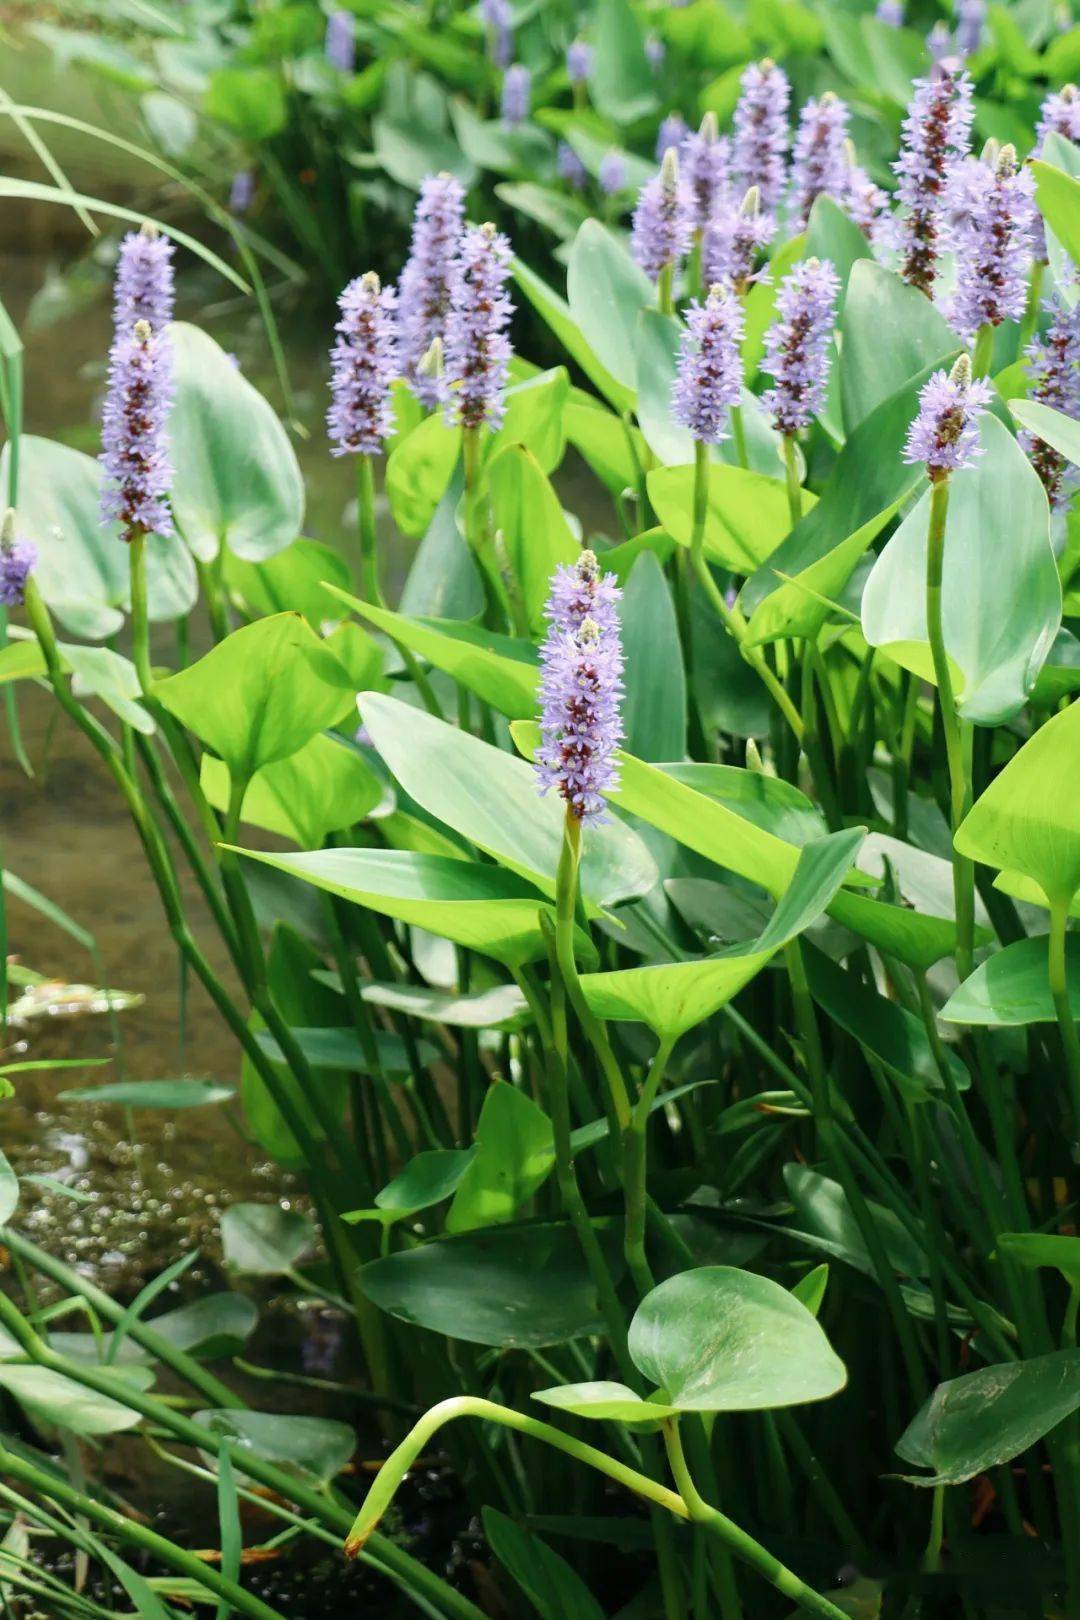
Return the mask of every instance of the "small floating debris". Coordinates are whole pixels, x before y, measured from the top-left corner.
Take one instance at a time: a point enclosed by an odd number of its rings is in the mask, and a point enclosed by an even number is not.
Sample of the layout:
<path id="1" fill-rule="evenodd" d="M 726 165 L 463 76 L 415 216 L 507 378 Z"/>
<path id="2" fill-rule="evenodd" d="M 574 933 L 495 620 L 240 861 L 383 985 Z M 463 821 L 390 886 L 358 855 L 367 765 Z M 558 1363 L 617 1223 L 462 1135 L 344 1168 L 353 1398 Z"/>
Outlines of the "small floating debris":
<path id="1" fill-rule="evenodd" d="M 8 1008 L 8 1024 L 22 1028 L 34 1022 L 124 1011 L 141 1006 L 146 998 L 141 994 L 80 984 L 68 984 L 58 980 L 44 980 L 26 987 Z"/>

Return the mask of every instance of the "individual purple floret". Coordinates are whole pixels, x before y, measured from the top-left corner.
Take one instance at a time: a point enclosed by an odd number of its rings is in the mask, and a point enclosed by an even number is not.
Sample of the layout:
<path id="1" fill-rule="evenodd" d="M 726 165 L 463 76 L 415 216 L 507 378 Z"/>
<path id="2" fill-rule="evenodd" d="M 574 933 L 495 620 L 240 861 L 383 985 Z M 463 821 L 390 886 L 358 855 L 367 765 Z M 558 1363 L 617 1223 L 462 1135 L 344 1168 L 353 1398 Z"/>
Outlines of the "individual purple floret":
<path id="1" fill-rule="evenodd" d="M 645 38 L 644 49 L 646 58 L 649 65 L 655 73 L 659 72 L 663 65 L 666 58 L 666 47 L 663 41 L 655 34 L 650 34 Z"/>
<path id="2" fill-rule="evenodd" d="M 828 90 L 818 99 L 812 98 L 804 105 L 795 139 L 791 172 L 792 209 L 801 229 L 806 226 L 815 199 L 822 193 L 840 201 L 845 193 L 848 175 L 845 148 L 849 110 L 845 103 Z"/>
<path id="3" fill-rule="evenodd" d="M 556 156 L 557 174 L 575 189 L 585 189 L 588 179 L 588 173 L 581 159 L 571 146 L 566 141 L 559 141 Z"/>
<path id="4" fill-rule="evenodd" d="M 672 394 L 673 417 L 699 441 L 715 444 L 728 436 L 729 409 L 740 402 L 743 374 L 741 347 L 744 329 L 742 306 L 734 290 L 713 284 L 704 303 L 692 301 L 686 313 L 686 327 L 681 337 L 676 378 Z"/>
<path id="5" fill-rule="evenodd" d="M 166 537 L 174 531 L 167 498 L 172 472 L 165 428 L 173 393 L 171 344 L 166 334 L 156 334 L 147 320 L 139 320 L 126 332 L 118 333 L 111 349 L 107 393 L 103 411 L 101 516 L 103 522 L 119 521 L 124 541 L 130 541 L 138 532 Z"/>
<path id="6" fill-rule="evenodd" d="M 892 28 L 898 28 L 903 25 L 905 17 L 905 9 L 904 0 L 877 0 L 875 15 L 879 21 Z"/>
<path id="7" fill-rule="evenodd" d="M 939 245 L 939 227 L 944 189 L 950 166 L 968 152 L 973 111 L 970 81 L 962 71 L 945 63 L 936 65 L 929 78 L 915 80 L 915 93 L 903 123 L 903 149 L 893 168 L 899 177 L 898 196 L 905 209 L 899 228 L 903 277 L 929 296 L 935 279 Z"/>
<path id="8" fill-rule="evenodd" d="M 340 318 L 335 329 L 337 335 L 331 354 L 331 404 L 326 415 L 332 455 L 377 454 L 393 429 L 394 417 L 389 387 L 399 371 L 396 307 L 398 299 L 394 288 L 382 288 L 377 275 L 370 271 L 350 282 L 339 297 Z"/>
<path id="9" fill-rule="evenodd" d="M 620 594 L 611 575 L 601 573 L 594 552 L 585 550 L 574 567 L 560 566 L 554 575 L 545 612 L 549 627 L 541 652 L 541 745 L 536 758 L 536 774 L 542 796 L 553 789 L 565 800 L 569 814 L 582 824 L 606 820 L 604 793 L 617 785 L 618 773 L 613 756 L 623 736 L 620 712 L 623 661 L 616 604 Z"/>
<path id="10" fill-rule="evenodd" d="M 829 366 L 828 348 L 835 320 L 839 278 L 831 262 L 812 258 L 798 262 L 781 283 L 777 297 L 778 318 L 767 332 L 762 369 L 774 379 L 774 386 L 762 396 L 762 404 L 779 432 L 790 436 L 807 426 L 824 405 Z"/>
<path id="11" fill-rule="evenodd" d="M 150 222 L 145 222 L 139 231 L 126 234 L 122 240 L 115 273 L 113 314 L 116 333 L 129 333 L 137 320 L 146 320 L 156 334 L 162 332 L 172 318 L 174 297 L 172 257 L 174 252 L 174 244 Z"/>
<path id="12" fill-rule="evenodd" d="M 758 188 L 751 188 L 738 206 L 730 198 L 713 216 L 706 228 L 702 241 L 702 272 L 706 285 L 728 281 L 741 295 L 762 274 L 765 252 L 776 230 L 775 216 L 761 213 Z"/>
<path id="13" fill-rule="evenodd" d="M 757 64 L 750 63 L 742 74 L 740 98 L 734 114 L 733 177 L 736 190 L 743 193 L 752 186 L 758 186 L 763 212 L 772 213 L 778 208 L 785 190 L 785 162 L 789 143 L 788 108 L 790 100 L 790 84 L 784 72 L 768 58 Z"/>
<path id="14" fill-rule="evenodd" d="M 715 113 L 709 112 L 704 117 L 698 131 L 685 136 L 679 149 L 680 165 L 692 199 L 693 223 L 696 229 L 703 230 L 728 192 L 730 181 L 730 141 L 719 137 Z"/>
<path id="15" fill-rule="evenodd" d="M 958 54 L 964 59 L 978 50 L 982 43 L 987 10 L 986 0 L 956 0 L 955 12 L 956 22 L 955 47 Z"/>
<path id="16" fill-rule="evenodd" d="M 689 128 L 680 114 L 672 112 L 663 119 L 659 127 L 655 153 L 657 162 L 661 162 L 667 150 L 672 149 L 678 150 L 689 134 Z"/>
<path id="17" fill-rule="evenodd" d="M 919 412 L 910 425 L 903 458 L 909 464 L 925 463 L 930 481 L 939 482 L 953 472 L 970 466 L 981 452 L 977 423 L 993 393 L 985 379 L 973 380 L 969 356 L 961 354 L 948 375 L 943 369 L 933 373 L 919 393 Z"/>
<path id="18" fill-rule="evenodd" d="M 0 607 L 18 607 L 24 601 L 26 582 L 36 564 L 38 556 L 37 548 L 33 541 L 17 534 L 15 526 L 15 511 L 9 508 L 0 527 Z"/>
<path id="19" fill-rule="evenodd" d="M 402 373 L 413 385 L 419 398 L 431 408 L 443 397 L 438 380 L 418 376 L 417 367 L 434 339 L 442 335 L 448 306 L 451 269 L 463 231 L 465 191 L 459 181 L 447 172 L 423 179 L 414 215 L 410 254 L 400 278 L 398 292 L 398 316 Z"/>
<path id="20" fill-rule="evenodd" d="M 343 73 L 350 74 L 354 72 L 356 51 L 355 40 L 355 20 L 350 12 L 340 9 L 329 13 L 324 40 L 324 55 L 330 66 Z"/>
<path id="21" fill-rule="evenodd" d="M 606 153 L 599 165 L 597 178 L 601 191 L 608 196 L 613 196 L 624 190 L 627 184 L 627 170 L 625 158 L 620 151 L 613 149 Z"/>
<path id="22" fill-rule="evenodd" d="M 642 187 L 633 216 L 631 247 L 636 262 L 655 283 L 666 266 L 677 265 L 690 250 L 693 237 L 693 206 L 691 194 L 680 173 L 677 153 L 670 149 L 665 153 L 659 174 Z"/>
<path id="23" fill-rule="evenodd" d="M 232 179 L 228 206 L 231 212 L 237 215 L 243 215 L 249 210 L 254 199 L 255 189 L 255 176 L 252 170 L 236 171 Z"/>
<path id="24" fill-rule="evenodd" d="M 1074 419 L 1080 419 L 1080 306 L 1071 310 L 1061 301 L 1051 304 L 1051 319 L 1044 335 L 1033 340 L 1027 350 L 1028 370 L 1032 380 L 1029 397 Z M 1052 507 L 1063 507 L 1071 497 L 1075 476 L 1064 456 L 1029 431 L 1023 430 L 1018 436 L 1043 484 Z"/>
<path id="25" fill-rule="evenodd" d="M 577 39 L 571 43 L 567 50 L 566 57 L 567 74 L 572 85 L 586 82 L 591 69 L 593 54 L 591 44 L 581 39 Z"/>
<path id="26" fill-rule="evenodd" d="M 494 431 L 501 424 L 504 407 L 503 398 L 511 350 L 507 330 L 514 309 L 505 289 L 511 271 L 512 253 L 509 241 L 490 223 L 466 230 L 451 276 L 449 309 L 445 325 L 445 377 L 452 389 L 447 398 L 448 420 L 470 430 L 486 425 Z"/>
<path id="27" fill-rule="evenodd" d="M 512 128 L 519 126 L 528 117 L 531 103 L 531 74 L 528 68 L 520 64 L 515 64 L 507 68 L 503 80 L 501 100 L 501 115 L 504 122 Z"/>
<path id="28" fill-rule="evenodd" d="M 872 242 L 876 240 L 882 215 L 887 206 L 888 199 L 884 191 L 874 183 L 863 167 L 858 164 L 853 143 L 849 139 L 845 144 L 846 175 L 842 196 L 842 204 L 854 222 Z"/>
<path id="29" fill-rule="evenodd" d="M 926 44 L 932 63 L 936 65 L 941 63 L 952 54 L 953 48 L 952 34 L 946 22 L 940 20 L 933 25 L 927 35 Z"/>
<path id="30" fill-rule="evenodd" d="M 997 326 L 1007 319 L 1019 319 L 1024 313 L 1027 296 L 1027 280 L 1032 258 L 1032 229 L 1035 216 L 1034 185 L 1029 172 L 1018 169 L 1015 149 L 1007 144 L 1001 150 L 994 167 L 971 156 L 953 166 L 946 189 L 945 202 L 949 239 L 956 259 L 956 284 L 950 307 L 950 318 L 957 331 L 970 342 L 983 326 Z"/>

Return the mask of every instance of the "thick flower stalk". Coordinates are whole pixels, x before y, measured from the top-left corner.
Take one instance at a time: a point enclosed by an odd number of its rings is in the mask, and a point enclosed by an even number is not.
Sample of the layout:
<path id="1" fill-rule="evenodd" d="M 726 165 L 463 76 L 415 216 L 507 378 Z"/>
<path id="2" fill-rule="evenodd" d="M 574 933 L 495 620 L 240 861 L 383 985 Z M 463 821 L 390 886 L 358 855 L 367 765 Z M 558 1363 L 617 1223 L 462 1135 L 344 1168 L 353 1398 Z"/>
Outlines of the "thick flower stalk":
<path id="1" fill-rule="evenodd" d="M 454 176 L 444 173 L 423 180 L 413 220 L 410 254 L 400 278 L 398 292 L 401 369 L 425 404 L 433 408 L 443 397 L 439 380 L 419 374 L 419 364 L 435 339 L 442 336 L 449 306 L 451 273 L 464 228 L 464 188 Z"/>
<path id="2" fill-rule="evenodd" d="M 9 508 L 0 527 L 0 605 L 7 608 L 21 605 L 24 599 L 27 581 L 37 562 L 38 555 L 37 548 L 33 541 L 17 533 L 15 511 Z"/>
<path id="3" fill-rule="evenodd" d="M 710 112 L 705 115 L 698 131 L 685 136 L 680 147 L 680 159 L 683 175 L 690 192 L 694 228 L 702 232 L 729 190 L 730 142 L 719 136 L 715 114 Z"/>
<path id="4" fill-rule="evenodd" d="M 172 475 L 166 429 L 173 393 L 171 346 L 166 335 L 155 333 L 149 322 L 141 318 L 126 332 L 119 333 L 111 350 L 107 394 L 103 411 L 101 512 L 103 522 L 118 521 L 125 542 L 147 534 L 172 535 L 173 525 L 167 497 Z"/>
<path id="5" fill-rule="evenodd" d="M 794 144 L 791 177 L 792 212 L 801 229 L 806 226 L 815 199 L 822 193 L 842 202 L 846 190 L 848 175 L 845 147 L 850 112 L 846 104 L 828 90 L 818 99 L 811 98 L 803 108 Z"/>
<path id="6" fill-rule="evenodd" d="M 172 319 L 174 302 L 173 243 L 150 222 L 145 222 L 139 231 L 126 234 L 122 240 L 115 273 L 113 313 L 115 331 L 118 336 L 129 334 L 137 321 L 146 321 L 155 334 L 161 333 Z"/>
<path id="7" fill-rule="evenodd" d="M 588 181 L 588 173 L 582 160 L 570 145 L 564 141 L 560 141 L 557 148 L 556 165 L 559 176 L 575 189 L 584 190 Z"/>
<path id="8" fill-rule="evenodd" d="M 1031 377 L 1030 398 L 1055 409 L 1074 419 L 1080 419 L 1080 307 L 1070 309 L 1062 302 L 1055 302 L 1045 334 L 1032 342 L 1027 351 L 1028 370 Z M 1059 509 L 1066 505 L 1075 486 L 1075 475 L 1065 457 L 1034 434 L 1024 429 L 1019 438 L 1043 484 L 1052 507 Z"/>
<path id="9" fill-rule="evenodd" d="M 808 259 L 797 263 L 780 284 L 777 300 L 778 318 L 766 333 L 763 368 L 775 381 L 762 397 L 762 403 L 780 433 L 790 437 L 805 428 L 824 405 L 829 368 L 828 349 L 834 326 L 839 282 L 834 266 L 828 260 Z"/>
<path id="10" fill-rule="evenodd" d="M 702 243 L 702 271 L 706 285 L 728 281 L 740 295 L 745 294 L 751 283 L 763 274 L 765 255 L 776 229 L 776 217 L 761 212 L 759 191 L 753 186 L 737 205 L 730 200 L 714 214 L 705 230 Z"/>
<path id="11" fill-rule="evenodd" d="M 345 74 L 352 74 L 355 68 L 355 22 L 351 12 L 339 9 L 332 11 L 328 17 L 324 40 L 324 52 L 326 60 L 334 69 Z"/>
<path id="12" fill-rule="evenodd" d="M 339 297 L 340 318 L 335 327 L 337 336 L 331 354 L 331 404 L 326 415 L 332 455 L 377 455 L 393 429 L 394 418 L 389 386 L 398 374 L 397 299 L 394 288 L 383 288 L 376 273 L 368 272 L 350 282 Z"/>
<path id="13" fill-rule="evenodd" d="M 784 72 L 772 60 L 765 59 L 759 64 L 749 64 L 741 77 L 741 95 L 735 111 L 732 163 L 734 187 L 741 193 L 753 186 L 758 188 L 763 212 L 774 213 L 782 201 L 786 184 L 786 158 L 790 137 L 788 122 L 790 84 Z"/>
<path id="14" fill-rule="evenodd" d="M 956 257 L 956 285 L 950 308 L 950 318 L 957 331 L 970 343 L 981 333 L 992 341 L 992 329 L 1008 319 L 1021 319 L 1027 301 L 1027 280 L 1032 261 L 1032 231 L 1035 213 L 1033 180 L 1028 172 L 1019 168 L 1014 147 L 1002 146 L 994 166 L 971 156 L 954 166 L 945 193 L 949 240 Z M 989 356 L 976 353 L 976 371 L 985 372 Z"/>
<path id="15" fill-rule="evenodd" d="M 940 224 L 947 178 L 952 164 L 967 155 L 973 114 L 971 87 L 966 75 L 953 66 L 939 62 L 928 79 L 915 80 L 915 93 L 903 123 L 903 148 L 894 168 L 899 178 L 898 196 L 904 210 L 899 229 L 903 278 L 929 296 L 935 280 L 940 246 Z"/>
<path id="16" fill-rule="evenodd" d="M 627 168 L 625 159 L 622 153 L 613 149 L 605 154 L 599 165 L 597 177 L 600 188 L 605 196 L 614 196 L 625 189 L 627 184 Z"/>
<path id="17" fill-rule="evenodd" d="M 965 58 L 978 50 L 982 43 L 987 11 L 986 0 L 956 0 L 955 14 L 956 18 L 955 47 L 958 54 Z"/>
<path id="18" fill-rule="evenodd" d="M 661 307 L 670 312 L 672 301 L 672 283 L 675 269 L 689 251 L 693 237 L 693 201 L 680 169 L 677 153 L 670 148 L 665 154 L 659 174 L 642 187 L 634 213 L 631 245 L 634 258 L 652 281 L 658 284 Z"/>
<path id="19" fill-rule="evenodd" d="M 504 407 L 503 399 L 511 350 L 507 331 L 514 308 L 505 290 L 511 271 L 512 252 L 508 239 L 489 223 L 466 230 L 450 278 L 449 305 L 444 334 L 446 383 L 451 387 L 447 401 L 448 419 L 468 430 L 485 426 L 494 431 L 501 424 Z"/>
<path id="20" fill-rule="evenodd" d="M 672 148 L 678 150 L 691 131 L 680 113 L 671 113 L 663 119 L 659 127 L 655 152 L 657 163 L 662 162 L 665 153 Z"/>
<path id="21" fill-rule="evenodd" d="M 967 355 L 961 355 L 948 375 L 941 369 L 931 376 L 920 391 L 918 413 L 910 425 L 903 458 L 909 464 L 924 463 L 931 482 L 941 482 L 954 472 L 971 466 L 980 454 L 978 422 L 991 397 L 991 387 L 985 380 L 973 378 L 971 363 Z"/>
<path id="22" fill-rule="evenodd" d="M 531 71 L 520 63 L 507 67 L 503 81 L 501 99 L 501 115 L 504 122 L 511 128 L 519 127 L 528 117 L 531 104 Z"/>
<path id="23" fill-rule="evenodd" d="M 701 443 L 714 444 L 729 436 L 729 412 L 739 405 L 743 378 L 741 349 L 744 327 L 742 306 L 735 292 L 721 284 L 712 285 L 704 302 L 692 301 L 686 314 L 686 328 L 681 336 L 676 378 L 672 393 L 672 408 L 675 419 Z"/>
<path id="24" fill-rule="evenodd" d="M 601 573 L 594 553 L 586 549 L 574 566 L 561 566 L 554 575 L 545 614 L 549 627 L 541 653 L 541 746 L 537 754 L 536 773 L 542 795 L 555 789 L 566 803 L 568 816 L 581 825 L 605 819 L 604 792 L 617 784 L 617 767 L 613 757 L 623 735 L 620 713 L 623 662 L 616 605 L 620 594 L 611 575 Z"/>

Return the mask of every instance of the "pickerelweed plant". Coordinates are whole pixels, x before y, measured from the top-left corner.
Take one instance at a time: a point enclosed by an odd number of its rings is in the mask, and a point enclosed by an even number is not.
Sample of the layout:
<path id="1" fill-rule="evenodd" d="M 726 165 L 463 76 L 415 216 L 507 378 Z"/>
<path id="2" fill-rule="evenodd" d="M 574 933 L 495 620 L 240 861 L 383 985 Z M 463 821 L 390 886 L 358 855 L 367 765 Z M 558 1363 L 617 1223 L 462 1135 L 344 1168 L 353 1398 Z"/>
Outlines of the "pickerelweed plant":
<path id="1" fill-rule="evenodd" d="M 289 1411 L 250 1413 L 204 1360 L 43 1253 L 20 1232 L 15 1177 L 0 1176 L 0 1206 L 15 1285 L 0 1297 L 0 1380 L 30 1428 L 4 1427 L 0 1500 L 41 1525 L 64 1509 L 81 1552 L 131 1545 L 242 1614 L 273 1614 L 239 1582 L 237 1494 L 266 1490 L 289 1530 L 333 1537 L 397 1582 L 423 1613 L 477 1620 L 484 1604 L 400 1545 L 391 1504 L 410 1469 L 442 1447 L 496 1559 L 542 1616 L 828 1615 L 1080 1614 L 1080 1238 L 1080 979 L 1072 919 L 1080 890 L 1080 657 L 1071 468 L 1080 462 L 1075 273 L 1080 162 L 1067 120 L 1074 93 L 1054 91 L 1029 146 L 972 149 L 973 81 L 951 48 L 937 63 L 896 15 L 863 19 L 877 48 L 906 50 L 912 94 L 899 158 L 849 145 L 865 121 L 829 86 L 792 108 L 798 61 L 735 63 L 728 100 L 690 130 L 658 92 L 669 57 L 641 52 L 639 154 L 568 122 L 575 218 L 563 297 L 442 165 L 415 176 L 416 213 L 399 261 L 345 267 L 328 368 L 327 454 L 357 459 L 356 554 L 304 536 L 304 490 L 291 440 L 268 402 L 206 332 L 171 317 L 193 255 L 247 290 L 239 268 L 166 223 L 132 230 L 120 249 L 101 461 L 22 431 L 21 347 L 10 320 L 0 324 L 6 426 L 0 597 L 13 616 L 0 681 L 42 680 L 99 757 L 131 815 L 181 959 L 236 1039 L 245 1129 L 264 1151 L 305 1175 L 327 1264 L 297 1272 L 311 1228 L 266 1205 L 229 1211 L 229 1262 L 317 1292 L 355 1322 L 358 1364 L 389 1450 L 375 1478 L 344 1479 L 355 1436 L 283 1468 Z M 85 1394 L 216 1491 L 223 1524 L 220 1571 L 125 1515 L 47 1447 L 41 1377 L 55 1428 L 79 1437 Z M 504 143 L 523 139 L 550 92 L 517 9 L 487 3 L 470 19 Z M 608 38 L 573 20 L 554 70 L 568 102 L 607 94 Z M 34 1291 L 40 1273 L 95 1330 L 72 1347 Z M 368 39 L 333 16 L 323 66 L 342 76 Z M 514 346 L 526 310 L 558 362 L 543 369 Z M 389 526 L 418 545 L 395 608 Z M 201 1403 L 197 1415 L 151 1387 L 163 1367 Z"/>

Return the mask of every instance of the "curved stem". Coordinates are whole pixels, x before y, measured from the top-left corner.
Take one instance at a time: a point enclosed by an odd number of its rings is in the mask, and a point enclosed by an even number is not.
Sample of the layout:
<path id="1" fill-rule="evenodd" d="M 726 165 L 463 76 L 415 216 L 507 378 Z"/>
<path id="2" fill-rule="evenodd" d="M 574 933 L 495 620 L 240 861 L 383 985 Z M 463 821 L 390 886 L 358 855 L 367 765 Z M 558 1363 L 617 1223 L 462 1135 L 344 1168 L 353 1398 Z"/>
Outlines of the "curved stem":
<path id="1" fill-rule="evenodd" d="M 647 1201 L 647 1131 L 650 1114 L 677 1037 L 665 1037 L 660 1043 L 622 1138 L 622 1155 L 625 1210 L 624 1252 L 629 1270 L 639 1294 L 646 1295 L 655 1284 L 647 1258 L 645 1246 Z"/>
<path id="2" fill-rule="evenodd" d="M 785 434 L 782 439 L 782 457 L 785 470 L 785 479 L 792 529 L 798 524 L 803 514 L 802 499 L 802 491 L 798 474 L 796 437 L 792 434 Z"/>
<path id="3" fill-rule="evenodd" d="M 146 534 L 142 529 L 132 531 L 129 547 L 130 588 L 133 659 L 141 693 L 148 696 L 153 680 L 149 651 L 148 601 L 146 569 Z"/>
<path id="4" fill-rule="evenodd" d="M 660 311 L 666 315 L 674 315 L 674 298 L 673 294 L 674 276 L 674 263 L 670 261 L 663 265 L 660 271 L 657 283 L 657 300 Z"/>
<path id="5" fill-rule="evenodd" d="M 361 597 L 367 601 L 378 605 L 382 600 L 379 578 L 376 525 L 375 520 L 375 490 L 373 461 L 371 455 L 361 454 L 357 457 L 359 556 Z"/>
<path id="6" fill-rule="evenodd" d="M 978 330 L 972 362 L 972 371 L 975 378 L 984 378 L 990 375 L 992 365 L 994 342 L 994 326 L 985 324 Z"/>
<path id="7" fill-rule="evenodd" d="M 1049 981 L 1065 1059 L 1066 1072 L 1072 1115 L 1074 1154 L 1080 1139 L 1080 1041 L 1068 994 L 1066 949 L 1069 901 L 1054 900 L 1050 908 L 1050 927 L 1048 947 L 1048 965 Z"/>

